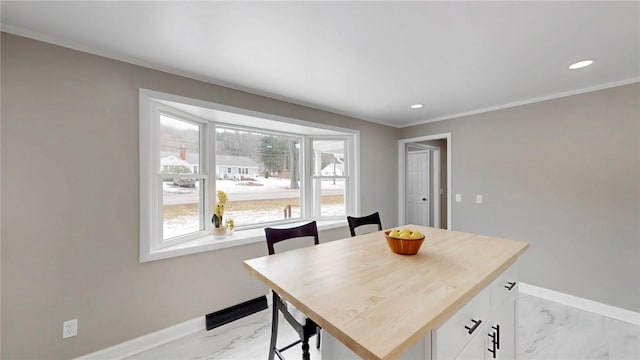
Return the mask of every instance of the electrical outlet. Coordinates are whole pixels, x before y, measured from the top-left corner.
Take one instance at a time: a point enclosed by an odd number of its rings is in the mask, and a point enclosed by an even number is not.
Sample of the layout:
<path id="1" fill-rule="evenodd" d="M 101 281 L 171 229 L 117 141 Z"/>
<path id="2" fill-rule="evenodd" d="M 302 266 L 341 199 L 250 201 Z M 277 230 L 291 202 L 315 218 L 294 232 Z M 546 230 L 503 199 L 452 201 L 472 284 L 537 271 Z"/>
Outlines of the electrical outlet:
<path id="1" fill-rule="evenodd" d="M 76 336 L 78 331 L 78 319 L 72 319 L 74 320 L 70 320 L 63 322 L 63 336 L 62 334 L 63 339 L 71 337 Z"/>

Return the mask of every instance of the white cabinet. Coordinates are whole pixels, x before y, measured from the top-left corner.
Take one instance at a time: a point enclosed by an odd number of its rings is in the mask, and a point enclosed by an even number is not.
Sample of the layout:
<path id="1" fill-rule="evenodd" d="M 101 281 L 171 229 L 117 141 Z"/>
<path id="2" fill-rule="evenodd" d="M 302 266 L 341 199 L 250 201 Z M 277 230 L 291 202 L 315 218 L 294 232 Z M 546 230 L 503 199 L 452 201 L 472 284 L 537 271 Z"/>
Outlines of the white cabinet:
<path id="1" fill-rule="evenodd" d="M 503 303 L 509 299 L 513 299 L 513 294 L 518 293 L 517 282 L 517 276 L 516 265 L 514 264 L 497 277 L 490 285 L 491 292 L 492 314 L 496 313 L 496 312 Z"/>
<path id="2" fill-rule="evenodd" d="M 471 360 L 516 359 L 517 354 L 516 343 L 517 305 L 517 295 L 518 291 L 516 271 L 513 266 L 504 272 L 451 317 L 448 321 L 412 346 L 409 350 L 400 356 L 398 360 L 416 360 L 420 359 L 447 360 Z M 323 331 L 322 342 L 322 357 L 328 359 L 360 359 L 360 357 L 328 333 Z"/>
<path id="3" fill-rule="evenodd" d="M 516 299 L 509 299 L 502 304 L 499 311 L 496 313 L 491 321 L 487 330 L 487 343 L 488 359 L 515 359 L 516 355 L 516 338 L 515 334 L 516 320 Z"/>
<path id="4" fill-rule="evenodd" d="M 435 346 L 432 349 L 433 359 L 453 359 L 462 351 L 469 342 L 482 332 L 490 318 L 491 302 L 491 293 L 489 288 L 485 288 L 439 328 L 432 332 L 432 342 Z"/>
<path id="5" fill-rule="evenodd" d="M 517 301 L 518 287 L 517 276 L 515 265 L 513 265 L 497 278 L 492 284 L 492 306 L 490 326 L 488 329 L 488 343 L 489 359 L 515 359 L 517 354 L 516 343 L 517 313 Z"/>
<path id="6" fill-rule="evenodd" d="M 485 349 L 487 342 L 484 336 L 479 335 L 474 337 L 473 337 L 464 349 L 456 358 L 456 360 L 478 360 L 485 359 L 484 355 Z M 487 327 L 484 325 L 483 329 Z"/>
<path id="7" fill-rule="evenodd" d="M 321 358 L 326 359 L 354 360 L 363 359 L 342 343 L 325 331 L 322 333 Z M 429 336 L 423 338 L 398 357 L 398 360 L 416 360 L 431 359 L 431 342 Z"/>
<path id="8" fill-rule="evenodd" d="M 516 270 L 513 266 L 505 271 L 438 329 L 432 331 L 432 360 L 465 359 L 515 359 L 517 354 L 516 345 L 516 325 L 517 295 L 518 291 Z"/>

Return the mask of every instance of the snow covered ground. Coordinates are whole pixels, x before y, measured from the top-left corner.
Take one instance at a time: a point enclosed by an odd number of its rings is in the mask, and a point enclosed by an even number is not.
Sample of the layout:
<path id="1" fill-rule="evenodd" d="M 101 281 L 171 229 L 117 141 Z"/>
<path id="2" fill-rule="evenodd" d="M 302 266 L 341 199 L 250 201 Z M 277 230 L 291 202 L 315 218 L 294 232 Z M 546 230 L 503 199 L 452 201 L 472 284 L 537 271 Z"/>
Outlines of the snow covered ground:
<path id="1" fill-rule="evenodd" d="M 247 186 L 245 182 L 226 180 L 218 180 L 216 184 L 219 190 L 225 191 L 230 199 L 235 201 L 292 198 L 299 198 L 299 190 L 288 189 L 290 179 L 268 178 L 258 178 L 255 183 L 262 184 L 258 186 Z M 248 211 L 235 211 L 227 210 L 224 215 L 224 219 L 233 219 L 237 226 L 254 224 L 277 220 L 284 218 L 284 208 L 261 208 Z M 197 231 L 200 227 L 198 213 L 186 213 L 164 221 L 163 231 L 165 239 Z M 194 204 L 198 202 L 199 188 L 182 188 L 169 183 L 164 183 L 163 190 L 165 204 Z M 322 181 L 323 195 L 338 195 L 344 193 L 344 182 L 338 180 L 334 185 L 332 181 Z M 324 205 L 323 210 L 323 215 L 344 215 L 344 205 Z M 292 207 L 292 219 L 301 217 L 299 207 Z"/>
<path id="2" fill-rule="evenodd" d="M 289 179 L 272 178 L 257 178 L 255 182 L 243 181 L 221 180 L 217 180 L 216 185 L 218 190 L 221 190 L 228 194 L 230 200 L 239 201 L 245 200 L 268 199 L 291 198 L 299 197 L 300 190 L 296 189 L 289 189 L 290 182 Z M 165 204 L 196 203 L 198 199 L 199 189 L 197 181 L 195 188 L 185 188 L 174 185 L 170 182 L 163 182 L 163 199 Z M 336 181 L 335 185 L 331 180 L 322 181 L 323 195 L 337 195 L 344 193 L 344 181 Z"/>

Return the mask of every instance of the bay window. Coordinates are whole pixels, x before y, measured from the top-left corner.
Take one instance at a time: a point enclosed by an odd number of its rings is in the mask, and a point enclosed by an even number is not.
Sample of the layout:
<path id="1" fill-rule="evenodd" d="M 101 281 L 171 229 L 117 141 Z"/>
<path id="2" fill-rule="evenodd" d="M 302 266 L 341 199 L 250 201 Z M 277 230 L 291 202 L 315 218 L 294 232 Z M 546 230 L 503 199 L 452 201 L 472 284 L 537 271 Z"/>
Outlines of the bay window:
<path id="1" fill-rule="evenodd" d="M 329 224 L 342 224 L 346 216 L 357 213 L 358 198 L 357 175 L 357 131 L 326 126 L 204 102 L 146 90 L 140 90 L 140 206 L 141 222 L 140 261 L 145 261 L 263 241 L 263 227 L 317 220 Z M 221 241 L 211 237 L 211 219 L 218 189 L 224 191 L 228 197 L 223 220 L 234 219 L 235 233 Z"/>

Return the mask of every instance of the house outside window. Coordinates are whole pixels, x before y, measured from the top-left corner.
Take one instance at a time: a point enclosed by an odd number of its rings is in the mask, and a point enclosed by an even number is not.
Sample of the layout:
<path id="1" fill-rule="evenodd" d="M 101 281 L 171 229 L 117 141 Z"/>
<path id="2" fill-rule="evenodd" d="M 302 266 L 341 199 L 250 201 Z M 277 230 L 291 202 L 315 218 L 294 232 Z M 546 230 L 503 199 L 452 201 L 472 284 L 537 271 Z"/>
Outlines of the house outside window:
<path id="1" fill-rule="evenodd" d="M 177 247 L 202 246 L 216 242 L 211 236 L 211 223 L 212 209 L 216 202 L 216 190 L 226 191 L 228 198 L 224 219 L 234 219 L 236 231 L 226 242 L 242 239 L 243 232 L 274 225 L 315 220 L 344 221 L 346 215 L 355 214 L 357 207 L 356 144 L 357 132 L 318 128 L 307 125 L 292 125 L 288 122 L 246 116 L 246 123 L 238 123 L 236 114 L 218 110 L 211 103 L 211 112 L 216 112 L 215 120 L 195 115 L 182 103 L 174 103 L 166 101 L 171 95 L 141 90 L 141 162 L 141 261 L 152 259 L 155 253 L 168 251 Z M 258 129 L 254 124 L 266 124 Z M 226 124 L 225 115 L 231 120 Z"/>
<path id="2" fill-rule="evenodd" d="M 347 139 L 316 139 L 311 139 L 312 161 L 312 173 L 311 177 L 313 192 L 312 200 L 314 214 L 317 216 L 345 215 L 347 211 L 346 207 L 347 201 L 348 189 L 346 185 L 349 175 L 345 166 L 346 157 L 348 153 L 348 148 Z"/>
<path id="3" fill-rule="evenodd" d="M 216 189 L 225 191 L 229 198 L 225 214 L 229 218 L 233 218 L 236 227 L 240 228 L 272 223 L 285 220 L 284 209 L 292 209 L 292 215 L 289 219 L 301 219 L 303 212 L 301 208 L 303 194 L 300 177 L 301 162 L 300 147 L 304 137 L 250 129 L 229 127 L 216 125 L 216 158 L 218 162 L 235 165 L 231 174 L 216 179 Z"/>

